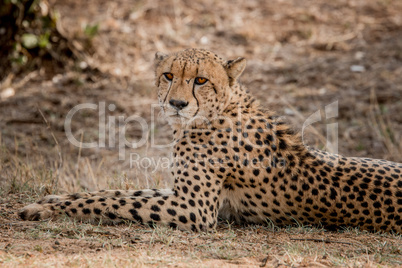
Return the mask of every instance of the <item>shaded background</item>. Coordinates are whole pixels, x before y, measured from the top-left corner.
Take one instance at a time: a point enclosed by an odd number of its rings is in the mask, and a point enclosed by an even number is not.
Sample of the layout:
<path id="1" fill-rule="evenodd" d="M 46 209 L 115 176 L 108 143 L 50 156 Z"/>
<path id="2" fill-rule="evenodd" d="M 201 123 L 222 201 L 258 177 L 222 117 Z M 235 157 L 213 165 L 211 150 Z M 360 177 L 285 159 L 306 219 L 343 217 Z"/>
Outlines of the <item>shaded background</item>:
<path id="1" fill-rule="evenodd" d="M 46 193 L 110 188 L 164 187 L 172 183 L 164 168 L 151 173 L 158 158 L 168 156 L 168 149 L 153 148 L 149 143 L 137 149 L 126 148 L 126 160 L 118 159 L 119 146 L 89 149 L 74 147 L 66 137 L 63 123 L 67 114 L 76 104 L 105 102 L 116 106 L 114 112 L 106 110 L 106 116 L 140 116 L 151 122 L 151 104 L 156 103 L 156 90 L 153 84 L 153 59 L 156 51 L 172 52 L 191 47 L 207 48 L 229 59 L 241 56 L 247 58 L 248 65 L 240 81 L 261 101 L 262 105 L 284 116 L 299 130 L 307 117 L 320 109 L 324 117 L 324 106 L 338 101 L 339 117 L 317 122 L 308 128 L 305 137 L 308 144 L 324 150 L 328 123 L 339 123 L 339 153 L 349 156 L 366 156 L 402 162 L 402 1 L 361 0 L 307 1 L 235 1 L 227 2 L 215 0 L 197 1 L 154 1 L 52 0 L 40 1 L 36 11 L 41 16 L 51 16 L 54 26 L 61 38 L 49 41 L 41 50 L 28 49 L 23 41 L 19 51 L 10 53 L 14 60 L 10 69 L 2 73 L 0 112 L 1 157 L 0 184 L 5 192 L 17 192 L 25 189 L 41 195 Z M 72 129 L 75 137 L 84 141 L 95 141 L 99 138 L 98 111 L 85 110 L 73 118 Z M 167 143 L 171 139 L 169 126 L 156 114 L 156 127 L 150 129 L 149 135 L 154 135 L 158 143 Z M 129 165 L 129 153 L 137 153 L 155 162 L 148 170 Z M 129 124 L 125 135 L 128 141 L 137 141 L 143 134 L 138 124 Z M 43 24 L 33 30 L 26 26 L 23 30 L 40 37 Z"/>

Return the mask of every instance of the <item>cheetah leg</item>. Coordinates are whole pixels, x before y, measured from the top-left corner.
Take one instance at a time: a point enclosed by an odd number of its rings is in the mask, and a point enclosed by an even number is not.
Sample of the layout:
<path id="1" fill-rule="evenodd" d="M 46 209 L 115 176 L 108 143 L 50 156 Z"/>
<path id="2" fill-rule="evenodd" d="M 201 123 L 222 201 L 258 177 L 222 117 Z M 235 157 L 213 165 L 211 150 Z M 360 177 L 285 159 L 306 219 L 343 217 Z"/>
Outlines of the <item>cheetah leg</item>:
<path id="1" fill-rule="evenodd" d="M 58 217 L 64 215 L 84 221 L 102 220 L 104 222 L 115 222 L 127 220 L 147 224 L 161 224 L 184 230 L 205 231 L 215 227 L 217 220 L 217 216 L 218 202 L 209 205 L 209 207 L 201 201 L 197 203 L 198 208 L 193 207 L 186 201 L 181 198 L 174 195 L 166 195 L 168 196 L 150 197 L 102 197 L 82 198 L 72 201 L 65 201 L 54 204 L 50 203 L 42 204 L 32 204 L 25 207 L 19 214 L 22 219 L 29 220 L 41 220 Z"/>
<path id="2" fill-rule="evenodd" d="M 41 204 L 52 203 L 56 203 L 64 201 L 71 201 L 76 200 L 82 198 L 89 198 L 97 196 L 98 197 L 150 197 L 163 196 L 173 194 L 172 189 L 146 189 L 142 190 L 105 190 L 90 192 L 86 192 L 70 194 L 60 195 L 50 195 L 46 196 L 36 203 Z"/>
<path id="3" fill-rule="evenodd" d="M 53 203 L 45 202 L 28 205 L 19 212 L 19 216 L 25 220 L 41 220 L 58 217 L 64 215 L 80 220 L 87 221 L 100 220 L 103 222 L 114 221 L 133 221 L 148 224 L 156 223 L 166 225 L 183 230 L 205 231 L 216 226 L 221 187 L 218 179 L 213 184 L 209 182 L 214 178 L 212 176 L 206 175 L 202 180 L 200 176 L 194 176 L 194 182 L 176 179 L 174 190 L 155 190 L 127 191 L 123 193 L 128 195 L 123 197 L 116 197 L 116 191 L 110 191 L 102 192 L 104 196 L 90 196 L 91 194 L 85 194 L 85 197 L 73 198 L 66 200 L 59 200 Z M 198 184 L 207 184 L 208 188 L 202 191 Z M 120 191 L 120 196 L 124 191 Z M 192 194 L 187 193 L 191 190 Z"/>

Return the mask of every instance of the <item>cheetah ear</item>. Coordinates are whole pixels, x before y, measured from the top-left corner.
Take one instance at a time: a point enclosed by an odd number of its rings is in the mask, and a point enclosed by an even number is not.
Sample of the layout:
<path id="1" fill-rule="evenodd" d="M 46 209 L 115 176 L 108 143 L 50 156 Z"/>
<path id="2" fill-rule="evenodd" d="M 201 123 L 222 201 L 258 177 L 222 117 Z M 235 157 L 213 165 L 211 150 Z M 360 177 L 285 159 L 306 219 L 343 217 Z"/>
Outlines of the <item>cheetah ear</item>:
<path id="1" fill-rule="evenodd" d="M 232 80 L 237 80 L 237 78 L 241 75 L 244 70 L 246 66 L 246 59 L 239 57 L 238 59 L 232 60 L 227 61 L 225 68 L 229 77 Z"/>
<path id="2" fill-rule="evenodd" d="M 160 65 L 158 64 L 169 56 L 170 55 L 160 52 L 156 52 L 155 54 L 155 58 L 154 60 L 155 66 Z"/>

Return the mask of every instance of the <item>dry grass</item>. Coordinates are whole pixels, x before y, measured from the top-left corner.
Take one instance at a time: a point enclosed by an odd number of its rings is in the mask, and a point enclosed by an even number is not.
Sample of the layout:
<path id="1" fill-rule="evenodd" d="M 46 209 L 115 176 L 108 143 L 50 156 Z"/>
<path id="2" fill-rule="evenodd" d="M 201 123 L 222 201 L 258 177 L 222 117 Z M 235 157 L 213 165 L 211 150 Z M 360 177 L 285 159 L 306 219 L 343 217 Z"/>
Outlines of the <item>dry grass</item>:
<path id="1" fill-rule="evenodd" d="M 151 104 L 157 99 L 153 83 L 153 57 L 156 50 L 168 52 L 190 47 L 205 47 L 230 58 L 241 56 L 248 58 L 248 65 L 242 80 L 263 105 L 283 115 L 299 130 L 309 115 L 335 101 L 339 102 L 339 116 L 326 122 L 316 123 L 309 128 L 306 138 L 309 144 L 324 148 L 327 123 L 338 122 L 339 152 L 346 155 L 366 156 L 402 162 L 402 64 L 402 2 L 398 1 L 296 1 L 246 1 L 233 4 L 217 0 L 195 1 L 157 1 L 51 0 L 51 4 L 59 9 L 66 32 L 72 36 L 84 34 L 85 26 L 99 25 L 99 31 L 93 38 L 95 53 L 83 60 L 88 64 L 101 70 L 100 75 L 87 72 L 83 63 L 77 63 L 76 69 L 57 75 L 47 69 L 36 70 L 25 76 L 16 77 L 12 75 L 0 85 L 0 92 L 15 92 L 14 96 L 0 99 L 0 267 L 28 266 L 37 267 L 49 266 L 94 267 L 130 266 L 229 267 L 236 266 L 295 267 L 397 267 L 402 265 L 402 237 L 394 234 L 371 234 L 354 229 L 341 230 L 335 233 L 307 226 L 279 228 L 270 224 L 266 226 L 237 226 L 222 222 L 215 232 L 204 234 L 176 231 L 161 227 L 151 228 L 135 225 L 99 226 L 79 223 L 66 219 L 55 222 L 20 222 L 15 215 L 19 208 L 47 194 L 103 189 L 136 189 L 146 187 L 168 188 L 172 182 L 168 171 L 160 166 L 153 172 L 156 162 L 169 154 L 168 150 L 151 147 L 151 139 L 139 149 L 125 149 L 125 160 L 119 160 L 119 146 L 88 149 L 73 146 L 67 139 L 64 130 L 64 121 L 71 108 L 80 103 L 114 104 L 117 108 L 106 116 L 140 116 L 150 123 L 152 116 Z M 72 126 L 75 138 L 90 142 L 99 135 L 98 112 L 89 110 L 76 117 Z M 156 116 L 156 126 L 148 132 L 160 143 L 166 143 L 171 139 L 168 125 Z M 129 165 L 130 152 L 156 161 L 148 170 Z M 142 134 L 137 125 L 127 129 L 128 139 L 138 139 Z M 364 66 L 364 72 L 351 72 L 352 65 Z"/>
<path id="2" fill-rule="evenodd" d="M 163 227 L 150 228 L 136 225 L 98 226 L 76 222 L 67 219 L 55 222 L 32 223 L 9 221 L 1 225 L 4 239 L 12 239 L 14 243 L 1 242 L 0 263 L 7 268 L 18 265 L 41 266 L 56 266 L 88 267 L 99 266 L 162 266 L 173 265 L 183 267 L 194 266 L 199 267 L 220 266 L 229 267 L 233 265 L 270 267 L 289 266 L 295 267 L 304 266 L 335 266 L 346 267 L 396 266 L 401 265 L 401 236 L 389 234 L 371 234 L 352 229 L 337 233 L 329 233 L 324 230 L 310 227 L 269 228 L 262 226 L 252 226 L 242 227 L 221 223 L 215 233 L 195 233 L 178 231 Z"/>

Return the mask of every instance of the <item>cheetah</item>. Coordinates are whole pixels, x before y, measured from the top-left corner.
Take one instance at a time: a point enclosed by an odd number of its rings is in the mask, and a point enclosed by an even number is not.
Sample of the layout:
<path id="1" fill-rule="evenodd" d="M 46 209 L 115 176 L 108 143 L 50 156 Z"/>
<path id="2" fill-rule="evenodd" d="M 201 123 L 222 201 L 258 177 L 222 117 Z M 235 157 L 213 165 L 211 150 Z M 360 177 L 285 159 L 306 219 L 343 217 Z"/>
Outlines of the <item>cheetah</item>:
<path id="1" fill-rule="evenodd" d="M 212 52 L 201 49 L 189 49 L 173 54 L 155 53 L 156 84 L 160 106 L 173 130 L 174 141 L 171 172 L 174 178 L 173 189 L 113 190 L 46 197 L 34 204 L 28 205 L 18 213 L 23 220 L 41 220 L 59 217 L 63 215 L 86 221 L 98 220 L 115 222 L 132 221 L 150 225 L 159 224 L 183 230 L 204 231 L 215 230 L 218 218 L 242 224 L 257 224 L 272 223 L 278 226 L 297 224 L 321 226 L 331 231 L 346 225 L 371 231 L 402 232 L 402 164 L 376 159 L 347 157 L 317 150 L 303 145 L 300 135 L 285 123 L 282 118 L 263 108 L 238 80 L 246 65 L 244 57 L 227 61 Z"/>

